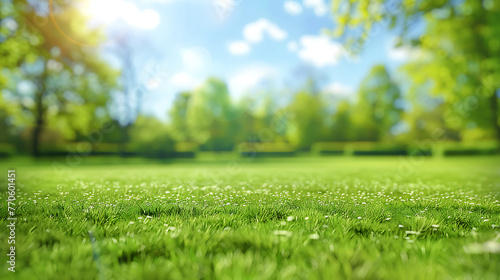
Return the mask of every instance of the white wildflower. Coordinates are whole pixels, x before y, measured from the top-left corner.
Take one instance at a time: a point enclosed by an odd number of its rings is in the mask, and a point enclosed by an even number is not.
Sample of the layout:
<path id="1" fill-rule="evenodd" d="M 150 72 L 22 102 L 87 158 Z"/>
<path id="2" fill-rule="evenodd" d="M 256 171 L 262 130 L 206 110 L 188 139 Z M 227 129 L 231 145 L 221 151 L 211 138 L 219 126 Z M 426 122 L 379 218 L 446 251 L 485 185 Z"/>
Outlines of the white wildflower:
<path id="1" fill-rule="evenodd" d="M 309 239 L 316 240 L 320 238 L 320 236 L 316 233 L 312 234 L 309 235 Z"/>

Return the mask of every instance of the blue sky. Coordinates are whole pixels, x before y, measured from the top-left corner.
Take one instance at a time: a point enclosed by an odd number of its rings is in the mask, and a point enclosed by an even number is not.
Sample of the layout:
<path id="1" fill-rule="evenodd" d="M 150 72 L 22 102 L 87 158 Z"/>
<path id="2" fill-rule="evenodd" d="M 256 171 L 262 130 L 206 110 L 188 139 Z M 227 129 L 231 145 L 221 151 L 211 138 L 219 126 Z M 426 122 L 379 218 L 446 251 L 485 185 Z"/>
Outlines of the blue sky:
<path id="1" fill-rule="evenodd" d="M 208 77 L 215 76 L 226 81 L 233 96 L 237 98 L 250 93 L 265 82 L 278 89 L 295 89 L 305 77 L 299 69 L 306 69 L 322 77 L 320 87 L 328 94 L 342 98 L 351 98 L 357 86 L 373 65 L 383 62 L 395 75 L 399 66 L 412 55 L 409 49 L 390 47 L 395 34 L 383 31 L 371 37 L 360 56 L 356 58 L 348 57 L 339 41 L 324 35 L 323 30 L 335 28 L 328 1 L 324 0 L 271 1 L 261 0 L 149 0 L 145 1 L 109 0 L 112 5 L 97 5 L 96 17 L 105 17 L 110 30 L 120 24 L 127 26 L 127 34 L 136 43 L 137 67 L 142 76 L 141 81 L 149 89 L 142 105 L 143 113 L 152 114 L 164 120 L 174 97 L 180 91 L 193 89 Z M 113 44 L 113 32 L 109 31 L 109 45 Z M 105 53 L 111 60 L 113 55 L 110 47 Z"/>

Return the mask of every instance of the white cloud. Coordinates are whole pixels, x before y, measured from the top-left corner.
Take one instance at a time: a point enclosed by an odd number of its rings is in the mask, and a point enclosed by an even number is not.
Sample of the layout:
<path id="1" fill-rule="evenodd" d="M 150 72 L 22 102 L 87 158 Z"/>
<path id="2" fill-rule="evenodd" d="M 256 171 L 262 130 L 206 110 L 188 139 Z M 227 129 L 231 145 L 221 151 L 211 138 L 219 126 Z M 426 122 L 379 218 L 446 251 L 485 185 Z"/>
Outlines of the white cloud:
<path id="1" fill-rule="evenodd" d="M 423 54 L 420 48 L 409 46 L 404 46 L 396 47 L 396 43 L 397 39 L 398 38 L 394 37 L 387 42 L 386 47 L 386 52 L 388 57 L 393 60 L 398 61 L 403 61 L 414 60 L 419 57 Z"/>
<path id="2" fill-rule="evenodd" d="M 302 7 L 298 2 L 294 1 L 285 1 L 284 4 L 284 8 L 287 13 L 291 15 L 297 15 L 301 13 L 303 9 L 302 8 Z"/>
<path id="3" fill-rule="evenodd" d="M 322 67 L 336 64 L 344 54 L 344 50 L 343 46 L 339 43 L 333 41 L 329 38 L 325 36 L 317 35 L 305 35 L 300 38 L 300 49 L 298 52 L 298 56 L 305 62 L 313 65 L 317 67 Z"/>
<path id="4" fill-rule="evenodd" d="M 216 12 L 218 17 L 222 20 L 226 20 L 232 13 L 235 7 L 238 3 L 234 0 L 212 0 L 212 4 Z"/>
<path id="5" fill-rule="evenodd" d="M 306 8 L 310 8 L 313 9 L 316 16 L 321 17 L 327 14 L 328 10 L 328 6 L 325 2 L 324 0 L 304 0 L 303 3 L 303 4 Z"/>
<path id="6" fill-rule="evenodd" d="M 298 50 L 298 46 L 297 42 L 293 41 L 290 41 L 289 43 L 288 41 L 287 48 L 290 50 L 288 51 L 295 52 Z"/>
<path id="7" fill-rule="evenodd" d="M 212 60 L 210 52 L 206 49 L 202 47 L 196 46 L 197 47 L 192 47 L 182 52 L 182 59 L 184 66 L 188 69 L 192 71 L 196 71 L 200 70 L 209 66 Z"/>
<path id="8" fill-rule="evenodd" d="M 228 49 L 231 54 L 236 55 L 244 55 L 250 52 L 251 47 L 250 46 L 246 41 L 241 40 L 239 41 L 234 41 L 228 44 Z"/>
<path id="9" fill-rule="evenodd" d="M 158 13 L 151 9 L 141 10 L 133 3 L 129 2 L 125 2 L 122 0 L 106 0 L 108 1 L 91 0 L 87 9 L 85 9 L 92 22 L 99 24 L 108 24 L 120 19 L 123 20 L 132 26 L 141 29 L 154 29 L 159 25 L 160 17 Z"/>
<path id="10" fill-rule="evenodd" d="M 130 23 L 133 25 L 141 29 L 154 29 L 159 25 L 160 19 L 159 14 L 155 11 L 150 9 L 140 12 Z"/>
<path id="11" fill-rule="evenodd" d="M 286 39 L 288 35 L 287 32 L 282 29 L 278 26 L 272 22 L 265 18 L 261 18 L 256 21 L 246 24 L 243 29 L 243 34 L 244 40 L 233 41 L 228 44 L 227 47 L 230 53 L 234 55 L 244 55 L 250 52 L 251 48 L 251 44 L 261 43 L 265 34 L 272 39 L 278 41 L 282 41 Z"/>
<path id="12" fill-rule="evenodd" d="M 323 91 L 334 96 L 342 98 L 353 98 L 355 90 L 351 87 L 340 83 L 332 83 L 327 85 L 323 88 Z"/>
<path id="13" fill-rule="evenodd" d="M 175 74 L 169 79 L 170 83 L 176 87 L 184 89 L 191 89 L 196 87 L 200 82 L 200 81 L 196 79 L 190 74 L 186 72 L 179 72 Z"/>
<path id="14" fill-rule="evenodd" d="M 178 2 L 181 0 L 142 0 L 145 2 L 159 3 L 166 4 L 171 3 Z"/>
<path id="15" fill-rule="evenodd" d="M 288 33 L 267 19 L 262 18 L 254 22 L 249 23 L 244 27 L 243 32 L 244 37 L 248 42 L 253 43 L 260 43 L 263 39 L 264 33 L 267 33 L 268 36 L 274 40 L 281 41 L 287 38 Z"/>
<path id="16" fill-rule="evenodd" d="M 267 80 L 272 79 L 276 76 L 278 70 L 268 65 L 259 65 L 252 65 L 241 70 L 235 73 L 229 80 L 229 85 L 231 92 L 239 96 L 250 90 L 255 88 L 260 84 Z"/>

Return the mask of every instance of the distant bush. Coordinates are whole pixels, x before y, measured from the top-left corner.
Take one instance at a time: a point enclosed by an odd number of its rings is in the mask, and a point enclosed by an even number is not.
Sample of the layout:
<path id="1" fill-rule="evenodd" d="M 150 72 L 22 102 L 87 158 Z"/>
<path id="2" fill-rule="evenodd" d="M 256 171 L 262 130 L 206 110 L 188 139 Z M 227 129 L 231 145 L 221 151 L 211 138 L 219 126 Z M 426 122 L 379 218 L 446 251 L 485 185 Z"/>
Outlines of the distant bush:
<path id="1" fill-rule="evenodd" d="M 405 155 L 408 153 L 407 146 L 396 143 L 372 142 L 319 142 L 312 145 L 311 151 L 316 154 L 321 155 Z"/>
<path id="2" fill-rule="evenodd" d="M 16 147 L 13 145 L 5 143 L 0 143 L 0 157 L 8 157 L 13 155 L 17 153 Z"/>
<path id="3" fill-rule="evenodd" d="M 433 154 L 436 156 L 446 156 L 469 155 L 489 155 L 497 153 L 500 147 L 498 141 L 482 141 L 478 142 L 445 142 L 436 144 L 433 150 Z"/>
<path id="4" fill-rule="evenodd" d="M 258 142 L 247 142 L 241 143 L 236 147 L 236 152 L 240 155 L 246 157 L 254 157 L 277 156 L 294 156 L 296 152 L 294 147 L 287 143 L 283 142 L 264 142 L 266 143 Z"/>

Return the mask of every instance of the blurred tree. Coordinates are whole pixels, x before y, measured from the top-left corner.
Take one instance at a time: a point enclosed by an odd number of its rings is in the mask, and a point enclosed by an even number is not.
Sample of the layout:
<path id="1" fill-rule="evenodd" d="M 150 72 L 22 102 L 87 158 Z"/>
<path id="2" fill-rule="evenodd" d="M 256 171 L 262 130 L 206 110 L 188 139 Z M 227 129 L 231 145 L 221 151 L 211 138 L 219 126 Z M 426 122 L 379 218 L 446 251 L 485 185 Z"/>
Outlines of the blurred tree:
<path id="1" fill-rule="evenodd" d="M 419 40 L 419 47 L 425 55 L 418 61 L 412 61 L 404 68 L 416 84 L 424 84 L 431 81 L 430 93 L 436 96 L 442 96 L 444 100 L 444 119 L 447 127 L 454 130 L 465 131 L 471 128 L 479 128 L 492 131 L 491 135 L 500 141 L 499 109 L 498 105 L 500 81 L 500 30 L 500 3 L 484 1 L 466 1 L 461 5 L 443 8 L 439 12 L 426 15 L 426 31 Z"/>
<path id="2" fill-rule="evenodd" d="M 109 67 L 98 58 L 97 49 L 86 46 L 95 44 L 103 38 L 99 30 L 90 30 L 86 24 L 86 19 L 72 2 L 58 3 L 54 1 L 50 14 L 44 16 L 38 5 L 43 6 L 40 2 L 17 1 L 13 2 L 4 0 L 2 4 L 2 24 L 7 20 L 15 27 L 8 30 L 1 29 L 3 41 L 0 45 L 0 57 L 2 61 L 2 74 L 8 78 L 6 87 L 11 89 L 12 99 L 20 104 L 24 113 L 18 119 L 34 124 L 32 135 L 32 151 L 34 156 L 40 156 L 40 136 L 44 127 L 49 125 L 57 128 L 68 138 L 74 137 L 77 133 L 87 133 L 92 129 L 100 126 L 99 122 L 108 117 L 106 106 L 109 97 L 108 93 L 115 85 L 115 80 L 118 73 Z"/>
<path id="3" fill-rule="evenodd" d="M 324 122 L 324 110 L 319 95 L 314 92 L 309 92 L 305 90 L 302 90 L 295 95 L 294 99 L 288 108 L 288 112 L 294 116 L 288 123 L 287 130 L 287 136 L 290 142 L 299 149 L 307 149 L 320 138 L 323 130 Z M 315 88 L 308 84 L 307 89 Z"/>
<path id="4" fill-rule="evenodd" d="M 392 29 L 407 37 L 407 39 L 411 39 L 409 29 L 420 21 L 424 15 L 432 13 L 446 7 L 454 6 L 461 2 L 450 0 L 416 0 L 412 1 L 398 0 L 331 0 L 332 6 L 333 18 L 336 24 L 335 29 L 329 32 L 333 36 L 343 38 L 349 50 L 355 53 L 359 52 L 371 37 L 375 36 L 384 28 Z M 478 2 L 477 0 L 466 0 L 469 2 L 473 1 Z"/>
<path id="5" fill-rule="evenodd" d="M 444 0 L 399 1 L 371 0 L 351 1 L 347 0 L 332 0 L 337 28 L 332 34 L 336 36 L 347 36 L 346 44 L 358 51 L 376 31 L 382 28 L 397 29 L 401 32 L 401 44 L 417 46 L 422 55 L 419 60 L 410 64 L 406 69 L 416 84 L 426 85 L 426 80 L 431 82 L 430 90 L 435 95 L 444 96 L 445 107 L 444 111 L 446 124 L 453 129 L 461 129 L 472 126 L 488 128 L 495 132 L 497 139 L 500 140 L 498 94 L 500 69 L 500 2 L 491 0 L 466 0 L 462 1 Z M 409 32 L 409 27 L 423 21 L 424 32 Z"/>
<path id="6" fill-rule="evenodd" d="M 117 38 L 109 51 L 117 57 L 121 64 L 121 76 L 119 80 L 121 87 L 119 102 L 116 103 L 118 110 L 116 117 L 119 120 L 122 137 L 121 146 L 122 152 L 130 138 L 129 132 L 139 115 L 145 94 L 149 89 L 148 84 L 153 78 L 153 83 L 157 83 L 160 77 L 157 77 L 159 73 L 149 73 L 156 72 L 157 69 L 147 69 L 147 62 L 152 60 L 158 60 L 159 56 L 154 50 L 143 35 L 136 30 L 130 28 L 124 31 L 122 26 L 118 32 Z"/>
<path id="7" fill-rule="evenodd" d="M 399 87 L 391 78 L 384 65 L 376 65 L 371 70 L 367 76 L 362 81 L 358 92 L 357 99 L 351 118 L 354 125 L 357 129 L 356 140 L 369 141 L 378 141 L 389 140 L 391 137 L 391 128 L 400 121 L 402 109 L 397 107 L 396 100 L 401 98 Z"/>
<path id="8" fill-rule="evenodd" d="M 352 110 L 353 110 L 352 106 L 349 102 L 344 100 L 339 102 L 337 106 L 336 110 L 332 117 L 333 118 L 333 122 L 330 129 L 327 133 L 327 140 L 330 141 L 341 142 L 345 142 L 353 140 L 354 135 L 356 131 L 351 119 Z"/>
<path id="9" fill-rule="evenodd" d="M 134 126 L 130 127 L 130 151 L 137 152 L 147 157 L 160 158 L 166 158 L 171 157 L 174 150 L 174 142 L 170 135 L 167 125 L 153 117 L 142 116 L 140 115 L 135 122 Z"/>
<path id="10" fill-rule="evenodd" d="M 248 113 L 246 121 L 248 122 L 247 125 L 241 125 L 243 131 L 245 136 L 243 141 L 248 142 L 270 142 L 275 140 L 276 132 L 273 126 L 273 120 L 275 113 L 275 105 L 273 99 L 272 99 L 270 90 L 266 89 L 262 89 L 258 92 L 253 94 L 253 97 L 242 100 L 241 106 L 246 106 L 247 112 Z"/>
<path id="11" fill-rule="evenodd" d="M 211 150 L 227 150 L 232 149 L 234 142 L 234 138 L 237 134 L 237 129 L 236 122 L 232 121 L 234 114 L 234 109 L 232 105 L 226 84 L 221 80 L 214 78 L 208 78 L 202 86 L 194 90 L 189 102 L 186 115 L 186 118 L 189 134 L 194 140 L 203 145 L 204 148 Z"/>
<path id="12" fill-rule="evenodd" d="M 189 134 L 187 123 L 187 115 L 188 107 L 191 96 L 191 92 L 180 92 L 176 97 L 173 103 L 173 105 L 169 112 L 170 122 L 172 132 L 172 136 L 176 141 L 183 142 L 192 140 Z"/>
<path id="13" fill-rule="evenodd" d="M 430 94 L 429 85 L 411 85 L 405 97 L 409 103 L 409 107 L 403 112 L 402 119 L 406 127 L 404 131 L 398 136 L 398 139 L 406 143 L 414 143 L 415 141 L 428 140 L 436 141 L 447 140 L 459 140 L 459 130 L 453 129 L 446 125 L 445 114 L 446 105 L 442 97 L 437 96 L 433 96 Z"/>
<path id="14" fill-rule="evenodd" d="M 15 105 L 14 103 L 8 102 L 5 101 L 2 95 L 0 95 L 0 131 L 3 131 L 0 135 L 0 143 L 6 143 L 10 142 L 14 139 L 13 135 L 14 131 L 13 119 L 11 116 L 20 114 L 20 107 Z"/>
<path id="15" fill-rule="evenodd" d="M 239 128 L 240 128 L 238 136 L 234 139 L 236 140 L 235 144 L 242 142 L 258 142 L 259 127 L 260 127 L 259 121 L 254 115 L 252 111 L 253 108 L 249 108 L 249 104 L 252 105 L 254 104 L 255 100 L 254 100 L 248 96 L 246 96 L 241 99 L 241 101 L 236 104 L 237 110 L 243 111 L 241 116 L 235 120 Z"/>

